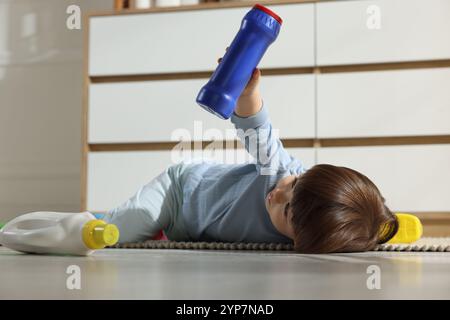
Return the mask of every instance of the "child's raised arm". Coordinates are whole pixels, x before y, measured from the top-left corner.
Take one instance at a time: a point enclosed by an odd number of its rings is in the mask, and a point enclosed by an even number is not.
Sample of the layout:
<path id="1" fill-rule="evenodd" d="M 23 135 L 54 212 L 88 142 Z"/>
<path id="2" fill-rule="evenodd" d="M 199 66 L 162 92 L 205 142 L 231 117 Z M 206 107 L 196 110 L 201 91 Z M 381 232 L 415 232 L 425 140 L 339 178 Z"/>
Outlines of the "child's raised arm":
<path id="1" fill-rule="evenodd" d="M 261 175 L 270 175 L 277 174 L 278 171 L 290 171 L 291 174 L 300 174 L 306 171 L 300 161 L 292 157 L 284 148 L 277 134 L 277 131 L 273 130 L 272 126 L 269 119 L 267 108 L 262 104 L 260 109 L 257 113 L 247 117 L 242 117 L 234 113 L 231 117 L 231 121 L 235 126 L 239 138 L 249 154 L 256 160 L 257 167 Z"/>
<path id="2" fill-rule="evenodd" d="M 261 75 L 260 70 L 256 68 L 253 73 L 251 78 L 238 100 L 236 108 L 231 118 L 231 122 L 236 126 L 238 136 L 251 156 L 255 159 L 261 174 L 266 175 L 276 174 L 280 170 L 289 170 L 294 174 L 299 174 L 306 171 L 300 161 L 290 156 L 283 146 L 280 140 L 273 129 L 269 119 L 267 108 L 263 106 L 263 102 L 259 90 L 259 83 Z M 219 64 L 222 59 L 218 59 Z"/>

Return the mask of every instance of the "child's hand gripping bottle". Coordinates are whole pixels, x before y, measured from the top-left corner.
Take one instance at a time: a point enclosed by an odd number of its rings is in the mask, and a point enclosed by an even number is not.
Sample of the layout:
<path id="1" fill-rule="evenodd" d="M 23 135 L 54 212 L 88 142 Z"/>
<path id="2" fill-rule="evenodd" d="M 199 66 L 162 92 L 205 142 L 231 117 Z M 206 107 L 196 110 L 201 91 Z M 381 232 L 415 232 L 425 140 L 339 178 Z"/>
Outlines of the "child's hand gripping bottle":
<path id="1" fill-rule="evenodd" d="M 90 212 L 76 213 L 42 212 L 34 212 L 19 216 L 6 224 L 0 231 L 0 244 L 11 249 L 27 253 L 41 253 L 58 254 L 81 255 L 90 255 L 94 250 L 117 244 L 119 236 L 119 231 L 116 226 L 97 219 Z"/>
<path id="2" fill-rule="evenodd" d="M 234 111 L 237 100 L 247 84 L 253 72 L 270 44 L 275 41 L 279 33 L 282 22 L 282 19 L 276 14 L 264 6 L 256 4 L 243 18 L 240 29 L 207 84 L 200 91 L 196 100 L 200 106 L 223 119 L 228 119 Z"/>

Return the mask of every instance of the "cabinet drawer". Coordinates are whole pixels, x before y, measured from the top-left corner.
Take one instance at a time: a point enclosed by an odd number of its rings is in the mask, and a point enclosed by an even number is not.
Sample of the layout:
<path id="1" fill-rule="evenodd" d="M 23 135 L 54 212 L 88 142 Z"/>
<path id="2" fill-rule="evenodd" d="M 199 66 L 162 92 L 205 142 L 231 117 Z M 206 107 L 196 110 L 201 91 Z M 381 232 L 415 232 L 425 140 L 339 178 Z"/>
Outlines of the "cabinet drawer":
<path id="1" fill-rule="evenodd" d="M 173 154 L 169 151 L 120 152 L 104 152 L 90 153 L 88 156 L 88 176 L 87 199 L 87 210 L 95 212 L 104 212 L 122 203 L 135 194 L 139 187 L 143 186 L 169 166 L 179 162 L 183 159 L 208 158 L 223 163 L 243 163 L 250 160 L 247 152 L 243 149 L 236 150 L 226 150 L 207 151 L 203 153 L 199 150 L 191 152 L 187 151 L 180 153 Z M 293 148 L 288 150 L 292 156 L 299 158 L 305 166 L 310 167 L 314 164 L 314 152 L 312 148 Z"/>
<path id="2" fill-rule="evenodd" d="M 367 72 L 328 74 L 319 75 L 317 83 L 318 97 L 318 136 L 322 138 L 327 137 L 363 137 L 419 135 L 443 135 L 450 134 L 450 67 L 440 69 L 430 69 L 399 71 Z"/>
<path id="3" fill-rule="evenodd" d="M 214 70 L 216 66 L 216 60 L 224 54 L 226 47 L 230 44 L 239 28 L 243 17 L 251 7 L 245 8 L 215 9 L 176 12 L 171 12 L 91 17 L 90 22 L 89 53 L 89 75 L 114 75 L 164 73 Z M 279 37 L 271 46 L 261 62 L 260 67 L 277 67 L 310 66 L 314 64 L 314 50 L 313 29 L 314 13 L 312 4 L 290 4 L 269 7 L 283 18 L 283 24 Z"/>
<path id="4" fill-rule="evenodd" d="M 444 0 L 380 0 L 376 1 L 346 1 L 317 3 L 317 64 L 322 65 L 330 65 L 385 62 L 444 59 L 450 58 L 450 1 Z M 380 18 L 380 29 L 371 29 L 368 25 L 368 19 L 373 19 L 378 13 L 374 14 L 372 10 L 373 6 L 378 10 Z"/>
<path id="5" fill-rule="evenodd" d="M 88 143 L 148 142 L 180 140 L 180 136 L 192 137 L 192 140 L 210 140 L 212 134 L 217 139 L 227 134 L 226 129 L 233 129 L 234 125 L 229 121 L 222 120 L 199 107 L 195 101 L 197 93 L 207 80 L 176 80 L 97 84 L 90 85 Z M 261 83 L 261 90 L 265 105 L 269 110 L 273 127 L 280 130 L 280 138 L 310 138 L 314 136 L 314 79 L 312 75 L 289 75 L 287 76 L 271 76 L 263 77 Z M 233 137 L 233 131 L 227 133 Z"/>
<path id="6" fill-rule="evenodd" d="M 352 168 L 366 175 L 377 185 L 391 210 L 406 211 L 450 211 L 450 183 L 450 172 L 449 168 L 450 158 L 450 145 L 418 145 L 413 146 L 359 147 L 327 148 L 318 149 L 317 163 L 327 163 Z"/>

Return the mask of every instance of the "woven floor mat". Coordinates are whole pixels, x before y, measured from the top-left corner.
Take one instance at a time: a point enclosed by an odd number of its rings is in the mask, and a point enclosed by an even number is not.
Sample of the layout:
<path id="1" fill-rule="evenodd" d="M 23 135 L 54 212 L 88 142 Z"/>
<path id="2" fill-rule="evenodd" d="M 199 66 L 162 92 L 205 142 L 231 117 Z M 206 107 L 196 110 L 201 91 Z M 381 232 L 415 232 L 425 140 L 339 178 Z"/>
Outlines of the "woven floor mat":
<path id="1" fill-rule="evenodd" d="M 235 243 L 213 242 L 182 242 L 172 241 L 151 240 L 142 242 L 118 244 L 110 248 L 131 249 L 177 249 L 200 250 L 256 250 L 279 251 L 293 251 L 293 247 L 291 244 L 271 243 Z M 450 252 L 450 237 L 446 238 L 429 238 L 423 238 L 418 241 L 411 244 L 385 244 L 377 246 L 373 251 L 390 251 L 423 252 Z"/>
<path id="2" fill-rule="evenodd" d="M 425 252 L 450 252 L 450 237 L 443 237 L 439 238 L 429 237 L 425 237 L 415 242 L 410 244 L 384 244 L 377 246 L 374 251 L 392 251 Z"/>

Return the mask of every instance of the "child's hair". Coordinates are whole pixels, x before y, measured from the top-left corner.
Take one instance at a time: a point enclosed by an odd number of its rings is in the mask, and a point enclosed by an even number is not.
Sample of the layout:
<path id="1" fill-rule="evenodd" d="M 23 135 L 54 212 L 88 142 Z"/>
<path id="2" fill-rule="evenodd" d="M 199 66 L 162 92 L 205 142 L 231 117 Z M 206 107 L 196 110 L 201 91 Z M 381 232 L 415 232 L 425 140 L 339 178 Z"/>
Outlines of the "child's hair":
<path id="1" fill-rule="evenodd" d="M 295 251 L 303 253 L 321 253 L 367 251 L 372 249 L 378 244 L 384 243 L 393 237 L 398 229 L 398 222 L 396 217 L 385 204 L 385 200 L 378 189 L 372 181 L 364 175 L 352 169 L 325 164 L 321 164 L 313 167 L 301 175 L 295 187 L 291 204 L 293 215 L 292 220 L 295 236 L 294 241 Z"/>

